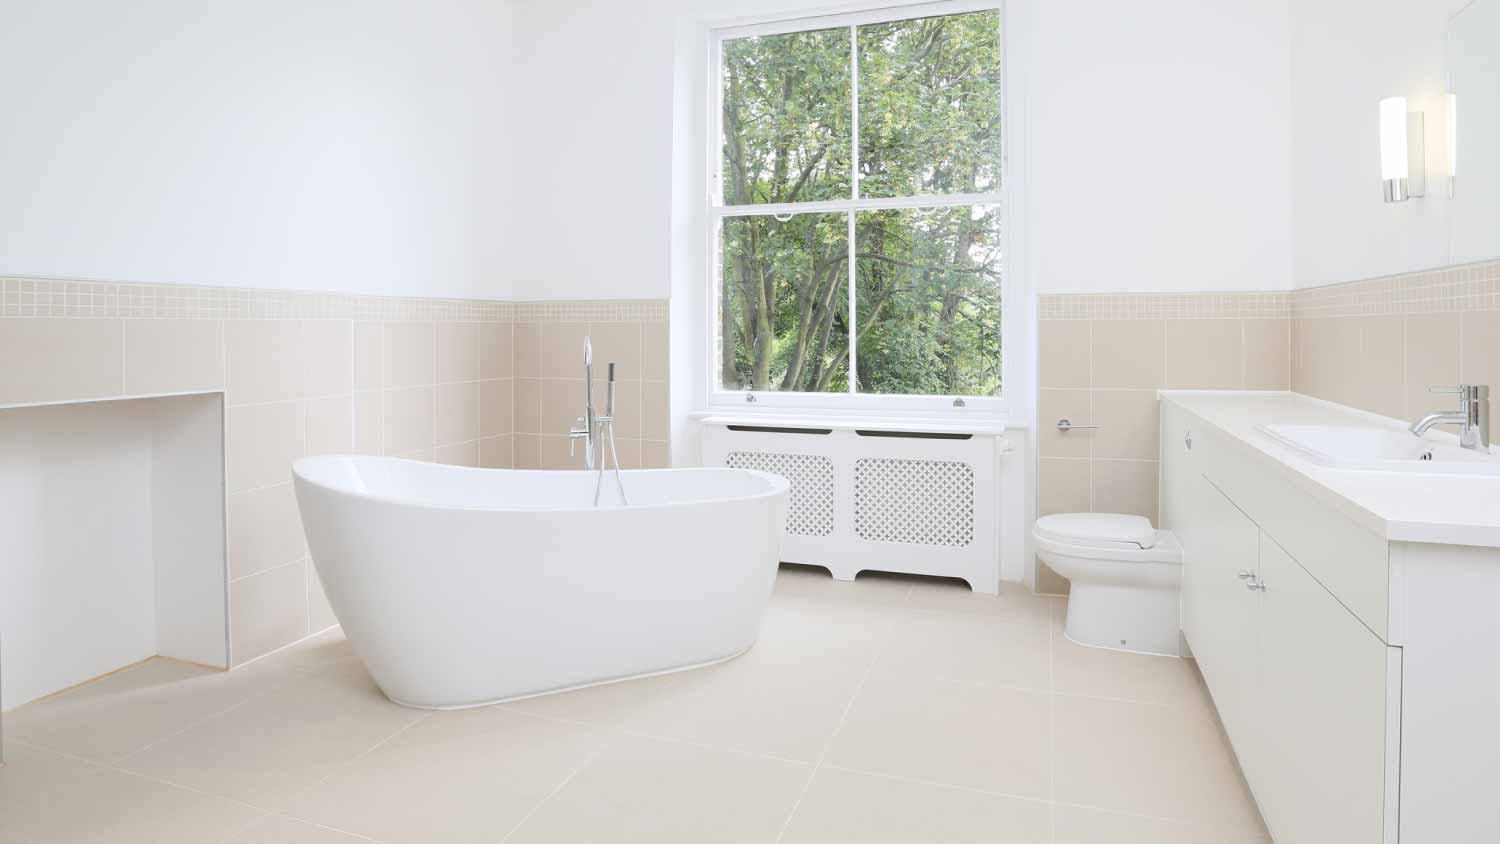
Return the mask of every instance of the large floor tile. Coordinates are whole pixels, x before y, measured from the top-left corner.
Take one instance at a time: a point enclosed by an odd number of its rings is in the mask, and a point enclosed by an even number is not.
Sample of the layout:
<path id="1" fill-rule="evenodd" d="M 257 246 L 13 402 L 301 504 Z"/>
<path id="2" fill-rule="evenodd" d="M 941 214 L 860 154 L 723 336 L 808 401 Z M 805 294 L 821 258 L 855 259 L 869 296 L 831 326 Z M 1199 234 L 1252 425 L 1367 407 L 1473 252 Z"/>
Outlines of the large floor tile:
<path id="1" fill-rule="evenodd" d="M 341 628 L 335 627 L 276 653 L 262 660 L 265 664 L 311 673 L 322 673 L 359 661 Z"/>
<path id="2" fill-rule="evenodd" d="M 775 842 L 807 782 L 811 766 L 651 739 L 627 739 L 607 748 L 576 774 L 515 831 L 505 844 L 556 844 L 637 842 L 641 844 Z"/>
<path id="3" fill-rule="evenodd" d="M 819 769 L 793 817 L 782 844 L 827 844 L 831 842 L 858 842 L 862 844 L 1031 844 L 1051 844 L 1049 804 L 948 787 L 845 771 L 825 766 Z"/>
<path id="4" fill-rule="evenodd" d="M 1259 815 L 1240 774 L 1231 751 L 1211 715 L 1162 705 L 1057 695 L 1055 702 L 1056 736 L 1056 801 L 1161 818 L 1217 824 L 1229 828 L 1260 830 Z"/>
<path id="5" fill-rule="evenodd" d="M 10 737 L 68 754 L 98 761 L 114 761 L 179 732 L 197 722 L 238 705 L 257 695 L 270 693 L 287 675 L 260 666 L 227 672 L 156 658 L 5 713 L 5 730 Z"/>
<path id="6" fill-rule="evenodd" d="M 1269 844 L 1270 838 L 1255 831 L 1120 814 L 1078 807 L 1058 806 L 1055 810 L 1055 844 L 1203 844 L 1208 841 L 1217 844 Z"/>
<path id="7" fill-rule="evenodd" d="M 272 816 L 228 840 L 225 844 L 369 844 L 369 839 L 348 834 L 280 816 Z"/>
<path id="8" fill-rule="evenodd" d="M 872 677 L 858 693 L 829 751 L 826 762 L 841 767 L 1038 799 L 1048 799 L 1051 773 L 1048 693 L 1007 687 L 941 682 L 909 682 L 896 678 Z"/>
<path id="9" fill-rule="evenodd" d="M 605 744 L 606 737 L 598 730 L 543 719 L 500 708 L 480 708 L 435 714 L 368 754 L 361 756 L 291 802 L 287 813 L 301 819 L 397 844 L 494 844 L 509 832 L 551 792 Z"/>
<path id="10" fill-rule="evenodd" d="M 0 841 L 18 844 L 198 844 L 220 841 L 256 821 L 263 813 L 239 803 L 187 790 L 10 742 L 5 747 L 6 766 L 0 768 Z"/>
<path id="11" fill-rule="evenodd" d="M 1002 583 L 999 594 L 995 595 L 974 592 L 962 583 L 938 578 L 924 578 L 913 584 L 907 603 L 910 608 L 940 611 L 988 614 L 1040 626 L 1047 624 L 1055 598 L 1033 594 L 1021 585 Z"/>
<path id="12" fill-rule="evenodd" d="M 863 572 L 853 581 L 840 581 L 833 578 L 827 569 L 821 567 L 784 564 L 780 569 L 775 589 L 777 595 L 836 600 L 880 606 L 898 606 L 904 604 L 913 586 L 921 578 L 880 572 Z"/>
<path id="13" fill-rule="evenodd" d="M 280 809 L 289 798 L 333 773 L 339 765 L 370 749 L 427 714 L 388 702 L 361 670 L 295 678 L 271 695 L 261 696 L 124 759 L 120 764 L 126 769 L 270 809 Z"/>
<path id="14" fill-rule="evenodd" d="M 1051 688 L 1051 641 L 1047 629 L 1025 619 L 979 613 L 916 611 L 890 612 L 888 637 L 875 664 L 875 674 L 920 682 L 932 680 L 948 680 L 1016 686 L 1046 691 Z"/>
<path id="15" fill-rule="evenodd" d="M 1133 653 L 1080 645 L 1068 639 L 1064 632 L 1067 603 L 1060 600 L 1055 607 L 1052 644 L 1054 689 L 1060 693 L 1202 708 L 1203 700 L 1196 665 L 1191 659 Z"/>

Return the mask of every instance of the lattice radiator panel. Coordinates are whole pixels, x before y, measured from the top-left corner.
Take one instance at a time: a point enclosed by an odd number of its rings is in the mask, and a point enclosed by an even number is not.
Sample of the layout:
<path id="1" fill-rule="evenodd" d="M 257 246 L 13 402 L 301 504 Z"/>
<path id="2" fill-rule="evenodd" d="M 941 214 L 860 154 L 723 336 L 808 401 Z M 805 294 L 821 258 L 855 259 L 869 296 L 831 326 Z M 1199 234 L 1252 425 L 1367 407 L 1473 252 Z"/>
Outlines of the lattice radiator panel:
<path id="1" fill-rule="evenodd" d="M 832 461 L 825 457 L 814 455 L 751 451 L 732 451 L 727 456 L 726 465 L 732 468 L 756 470 L 786 477 L 790 485 L 786 527 L 787 533 L 810 536 L 826 536 L 832 533 L 834 526 L 835 475 Z"/>
<path id="2" fill-rule="evenodd" d="M 856 531 L 861 538 L 874 541 L 959 547 L 967 546 L 975 539 L 974 470 L 966 463 L 946 461 L 881 458 L 863 458 L 855 462 L 854 516 Z"/>

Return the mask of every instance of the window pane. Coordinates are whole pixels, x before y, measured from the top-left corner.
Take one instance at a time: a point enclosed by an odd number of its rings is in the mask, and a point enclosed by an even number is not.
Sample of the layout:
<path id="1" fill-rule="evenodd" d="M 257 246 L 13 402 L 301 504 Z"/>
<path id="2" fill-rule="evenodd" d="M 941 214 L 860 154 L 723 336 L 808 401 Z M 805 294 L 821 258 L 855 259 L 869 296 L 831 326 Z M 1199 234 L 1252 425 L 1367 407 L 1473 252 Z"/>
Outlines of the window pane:
<path id="1" fill-rule="evenodd" d="M 991 11 L 897 21 L 859 26 L 859 123 L 861 196 L 874 197 L 969 193 L 999 189 L 1001 152 L 1001 54 L 998 11 Z"/>
<path id="2" fill-rule="evenodd" d="M 720 385 L 726 389 L 780 390 L 806 392 L 845 392 L 848 387 L 848 328 L 847 215 L 841 214 L 799 214 L 784 222 L 767 215 L 724 219 L 721 232 L 722 295 L 720 301 Z"/>
<path id="3" fill-rule="evenodd" d="M 723 201 L 730 205 L 847 199 L 850 195 L 851 111 L 850 33 L 842 28 L 726 40 L 723 45 Z"/>
<path id="4" fill-rule="evenodd" d="M 884 210 L 859 213 L 857 220 L 856 283 L 859 332 L 857 346 L 858 388 L 860 392 L 925 395 L 1000 395 L 1001 379 L 1001 247 L 999 206 L 969 206 L 923 210 Z"/>

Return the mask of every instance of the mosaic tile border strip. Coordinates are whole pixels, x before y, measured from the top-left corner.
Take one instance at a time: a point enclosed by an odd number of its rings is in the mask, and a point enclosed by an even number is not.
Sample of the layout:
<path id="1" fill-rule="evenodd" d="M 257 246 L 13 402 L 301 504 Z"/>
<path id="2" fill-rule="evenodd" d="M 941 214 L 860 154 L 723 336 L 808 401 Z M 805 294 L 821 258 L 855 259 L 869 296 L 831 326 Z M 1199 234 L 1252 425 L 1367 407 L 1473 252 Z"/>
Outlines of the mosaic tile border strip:
<path id="1" fill-rule="evenodd" d="M 1483 310 L 1500 310 L 1500 260 L 1303 289 L 1293 292 L 1292 318 L 1299 319 L 1425 314 Z"/>
<path id="2" fill-rule="evenodd" d="M 1262 292 L 1258 293 L 1177 293 L 1047 294 L 1040 296 L 1038 313 L 1041 320 L 1120 320 L 1220 318 L 1225 319 L 1263 318 L 1268 319 L 1287 319 L 1292 313 L 1291 292 Z"/>
<path id="3" fill-rule="evenodd" d="M 419 321 L 507 323 L 560 322 L 618 322 L 665 323 L 668 304 L 663 300 L 621 301 L 511 302 L 489 300 L 437 299 L 261 289 L 0 276 L 0 318 L 105 318 L 253 320 L 272 319 L 347 319 L 365 321 Z"/>
<path id="4" fill-rule="evenodd" d="M 555 301 L 514 303 L 515 311 L 514 321 L 520 323 L 587 323 L 610 322 L 666 323 L 668 309 L 666 300 L 594 300 L 590 301 Z"/>

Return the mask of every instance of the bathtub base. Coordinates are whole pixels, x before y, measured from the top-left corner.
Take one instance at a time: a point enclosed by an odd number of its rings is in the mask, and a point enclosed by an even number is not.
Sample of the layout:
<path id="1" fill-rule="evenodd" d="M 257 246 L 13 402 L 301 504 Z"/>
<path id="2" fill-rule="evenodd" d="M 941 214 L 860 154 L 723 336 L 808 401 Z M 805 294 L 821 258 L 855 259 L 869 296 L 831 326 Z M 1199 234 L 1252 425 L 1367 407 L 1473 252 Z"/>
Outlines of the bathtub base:
<path id="1" fill-rule="evenodd" d="M 425 705 L 406 702 L 386 694 L 387 699 L 396 704 L 411 709 L 430 711 L 453 711 L 480 708 L 586 689 L 596 687 L 701 669 L 728 662 L 741 656 L 755 646 L 753 641 L 749 646 L 724 657 L 688 665 L 586 683 L 542 691 L 472 703 L 453 705 Z"/>

